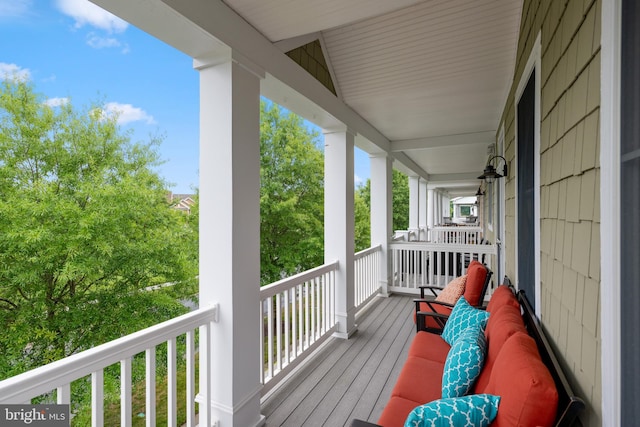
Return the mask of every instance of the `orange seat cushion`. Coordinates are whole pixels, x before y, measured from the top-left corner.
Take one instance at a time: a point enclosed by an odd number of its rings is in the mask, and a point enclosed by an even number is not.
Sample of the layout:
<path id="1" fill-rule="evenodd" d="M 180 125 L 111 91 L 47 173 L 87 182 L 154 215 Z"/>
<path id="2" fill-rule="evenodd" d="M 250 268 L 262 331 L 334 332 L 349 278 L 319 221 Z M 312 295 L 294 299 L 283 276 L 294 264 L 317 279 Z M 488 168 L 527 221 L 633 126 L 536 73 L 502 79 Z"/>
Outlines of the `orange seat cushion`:
<path id="1" fill-rule="evenodd" d="M 391 395 L 400 397 L 417 402 L 420 404 L 425 403 L 441 398 L 442 394 L 442 375 L 444 368 L 444 363 L 434 361 L 414 356 L 409 356 L 404 364 L 398 379 L 392 391 Z"/>
<path id="2" fill-rule="evenodd" d="M 487 269 L 480 263 L 474 260 L 469 265 L 467 272 L 467 278 L 465 287 L 464 296 L 468 303 L 473 306 L 479 306 L 482 292 L 487 275 Z"/>
<path id="3" fill-rule="evenodd" d="M 427 332 L 421 331 L 414 336 L 409 350 L 408 355 L 422 358 L 438 362 L 444 364 L 450 348 L 449 344 L 439 335 Z"/>
<path id="4" fill-rule="evenodd" d="M 422 403 L 396 396 L 392 396 L 386 405 L 380 417 L 377 422 L 377 424 L 383 427 L 404 427 L 404 423 L 411 411 Z"/>
<path id="5" fill-rule="evenodd" d="M 558 404 L 558 394 L 553 379 L 548 370 L 541 360 L 534 340 L 528 334 L 518 332 L 509 338 L 504 344 L 495 361 L 495 368 L 491 372 L 491 377 L 485 389 L 485 393 L 501 396 L 501 400 L 497 416 L 491 427 L 532 426 L 551 426 L 555 418 Z"/>

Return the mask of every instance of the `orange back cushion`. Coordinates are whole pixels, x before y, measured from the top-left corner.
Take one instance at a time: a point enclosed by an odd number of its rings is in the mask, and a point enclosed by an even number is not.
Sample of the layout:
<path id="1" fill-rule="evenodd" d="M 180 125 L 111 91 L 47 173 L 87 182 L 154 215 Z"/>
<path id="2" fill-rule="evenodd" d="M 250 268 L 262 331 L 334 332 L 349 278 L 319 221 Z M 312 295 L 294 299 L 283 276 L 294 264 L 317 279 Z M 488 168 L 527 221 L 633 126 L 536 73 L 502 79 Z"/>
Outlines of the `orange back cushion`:
<path id="1" fill-rule="evenodd" d="M 482 291 L 487 274 L 487 269 L 480 263 L 475 260 L 469 264 L 467 271 L 467 280 L 466 282 L 464 296 L 468 303 L 473 306 L 479 306 Z"/>
<path id="2" fill-rule="evenodd" d="M 555 418 L 558 402 L 558 394 L 553 379 L 548 370 L 541 360 L 534 340 L 528 334 L 519 332 L 510 337 L 503 346 L 495 361 L 490 380 L 485 389 L 485 393 L 501 396 L 501 400 L 497 417 L 491 425 L 492 427 L 531 426 L 551 426 Z"/>
<path id="3" fill-rule="evenodd" d="M 510 305 L 504 305 L 490 314 L 485 333 L 487 340 L 487 352 L 483 369 L 475 384 L 475 389 L 476 393 L 483 393 L 490 380 L 492 370 L 496 360 L 505 342 L 514 334 L 520 332 L 526 333 L 526 329 L 520 313 L 520 309 Z"/>
<path id="4" fill-rule="evenodd" d="M 500 285 L 492 294 L 486 309 L 490 313 L 498 309 L 507 304 L 519 308 L 519 304 L 517 299 L 509 287 L 504 285 Z"/>

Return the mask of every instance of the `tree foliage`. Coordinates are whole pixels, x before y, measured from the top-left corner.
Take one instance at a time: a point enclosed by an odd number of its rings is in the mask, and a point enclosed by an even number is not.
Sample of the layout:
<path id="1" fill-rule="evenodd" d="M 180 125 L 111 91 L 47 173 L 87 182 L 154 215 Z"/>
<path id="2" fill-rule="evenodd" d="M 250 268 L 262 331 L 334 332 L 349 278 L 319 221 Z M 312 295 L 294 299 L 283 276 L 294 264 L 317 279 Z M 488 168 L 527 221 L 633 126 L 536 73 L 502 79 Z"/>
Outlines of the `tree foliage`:
<path id="1" fill-rule="evenodd" d="M 175 300 L 144 290 L 149 286 L 170 281 L 186 284 L 197 275 L 197 231 L 184 215 L 169 208 L 164 183 L 154 169 L 159 163 L 156 137 L 148 143 L 131 143 L 129 135 L 120 130 L 114 117 L 108 118 L 95 106 L 77 112 L 70 103 L 54 108 L 47 106 L 29 83 L 14 81 L 3 81 L 0 92 L 0 192 L 3 198 L 0 209 L 0 323 L 6 329 L 0 338 L 0 377 L 6 377 L 61 358 L 174 316 L 184 310 Z"/>
<path id="2" fill-rule="evenodd" d="M 356 251 L 365 249 L 371 245 L 370 238 L 370 210 L 371 202 L 370 198 L 371 186 L 371 182 L 369 178 L 365 183 L 356 189 L 355 198 L 355 235 Z M 405 230 L 408 228 L 409 196 L 408 178 L 405 174 L 393 169 L 392 184 L 392 204 L 393 230 Z"/>
<path id="3" fill-rule="evenodd" d="M 266 285 L 287 276 L 321 265 L 324 257 L 324 193 L 323 189 L 324 171 L 324 162 L 322 152 L 316 147 L 318 135 L 309 131 L 298 116 L 286 112 L 276 105 L 262 101 L 261 106 L 261 131 L 260 135 L 261 165 L 260 173 L 261 181 L 260 203 L 261 215 L 261 284 Z"/>

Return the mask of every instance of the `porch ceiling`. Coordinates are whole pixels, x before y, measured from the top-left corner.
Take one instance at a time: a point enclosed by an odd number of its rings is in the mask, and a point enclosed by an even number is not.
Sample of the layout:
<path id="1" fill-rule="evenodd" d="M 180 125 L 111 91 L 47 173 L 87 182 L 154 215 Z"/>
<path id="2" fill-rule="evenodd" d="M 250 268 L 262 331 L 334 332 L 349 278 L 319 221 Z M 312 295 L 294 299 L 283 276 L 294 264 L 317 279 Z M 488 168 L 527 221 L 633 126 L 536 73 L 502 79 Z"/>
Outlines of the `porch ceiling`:
<path id="1" fill-rule="evenodd" d="M 467 177 L 481 174 L 487 159 L 487 146 L 495 141 L 501 113 L 512 81 L 522 4 L 522 0 L 326 0 L 224 0 L 193 0 L 185 3 L 177 0 L 139 0 L 133 4 L 123 0 L 91 0 L 189 54 L 201 54 L 205 45 L 194 41 L 182 42 L 185 32 L 171 34 L 171 26 L 154 24 L 140 12 L 130 12 L 137 7 L 149 11 L 145 5 L 154 5 L 153 9 L 172 8 L 168 15 L 184 27 L 184 18 L 202 32 L 240 52 L 271 75 L 307 98 L 311 97 L 311 103 L 324 111 L 324 116 L 341 121 L 346 116 L 356 118 L 359 145 L 368 151 L 374 146 L 393 152 L 402 171 L 409 168 L 436 181 L 443 181 L 438 175 Z M 302 70 L 281 63 L 272 68 L 266 63 L 281 55 L 274 50 L 264 53 L 266 46 L 286 51 L 302 45 L 319 38 L 339 99 L 332 100 L 305 77 L 289 75 Z M 326 124 L 323 114 L 293 101 L 291 95 L 283 96 L 275 102 L 290 101 L 288 107 L 322 126 Z M 471 195 L 477 190 L 479 181 L 466 179 L 466 187 Z"/>
<path id="2" fill-rule="evenodd" d="M 276 0 L 265 2 L 258 0 L 226 0 L 227 4 L 272 42 L 295 38 L 313 32 L 320 32 L 326 58 L 333 71 L 334 83 L 342 100 L 391 141 L 392 150 L 403 153 L 430 175 L 460 173 L 482 173 L 487 157 L 487 146 L 494 142 L 501 114 L 512 80 L 521 11 L 521 1 L 507 0 L 431 0 L 423 1 L 353 0 L 346 2 L 339 0 Z M 424 140 L 423 147 L 410 149 L 395 148 L 405 140 Z M 429 137 L 443 137 L 439 146 L 428 145 Z M 467 188 L 475 193 L 479 181 L 473 180 Z"/>

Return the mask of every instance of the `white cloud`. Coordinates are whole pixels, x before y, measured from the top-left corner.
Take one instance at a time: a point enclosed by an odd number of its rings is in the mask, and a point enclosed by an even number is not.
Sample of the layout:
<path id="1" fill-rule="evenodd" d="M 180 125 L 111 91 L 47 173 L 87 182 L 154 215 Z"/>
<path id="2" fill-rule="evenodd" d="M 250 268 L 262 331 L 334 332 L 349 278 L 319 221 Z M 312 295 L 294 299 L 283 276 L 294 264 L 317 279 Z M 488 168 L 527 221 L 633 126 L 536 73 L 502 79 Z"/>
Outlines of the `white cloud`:
<path id="1" fill-rule="evenodd" d="M 102 37 L 92 32 L 87 35 L 86 40 L 87 45 L 95 49 L 112 48 L 117 48 L 121 47 L 121 53 L 126 54 L 130 52 L 129 45 L 125 43 L 123 44 L 117 39 L 113 37 Z"/>
<path id="2" fill-rule="evenodd" d="M 121 46 L 121 44 L 116 38 L 110 37 L 103 37 L 99 36 L 94 33 L 89 33 L 87 36 L 87 44 L 91 47 L 97 49 L 117 47 Z"/>
<path id="3" fill-rule="evenodd" d="M 22 68 L 15 64 L 11 64 L 0 62 L 0 80 L 10 79 L 14 78 L 21 81 L 27 81 L 31 79 L 31 73 L 29 69 Z"/>
<path id="4" fill-rule="evenodd" d="M 32 0 L 0 0 L 0 18 L 5 17 L 17 17 L 25 15 L 29 11 L 32 4 Z"/>
<path id="5" fill-rule="evenodd" d="M 63 13 L 71 17 L 75 20 L 75 27 L 80 28 L 86 25 L 89 25 L 108 32 L 109 33 L 120 33 L 125 31 L 128 26 L 127 22 L 117 17 L 109 12 L 86 0 L 56 0 L 57 8 Z"/>
<path id="6" fill-rule="evenodd" d="M 364 180 L 359 176 L 354 174 L 354 183 L 356 187 L 363 184 L 364 182 Z"/>
<path id="7" fill-rule="evenodd" d="M 69 98 L 65 98 L 55 97 L 54 98 L 50 98 L 45 101 L 44 104 L 49 106 L 52 107 L 57 107 L 65 105 L 69 102 Z"/>
<path id="8" fill-rule="evenodd" d="M 156 123 L 154 118 L 143 110 L 130 104 L 123 104 L 115 102 L 109 102 L 104 106 L 103 111 L 108 117 L 118 116 L 117 122 L 120 124 L 124 124 L 139 121 L 143 121 L 149 124 L 154 124 Z"/>

